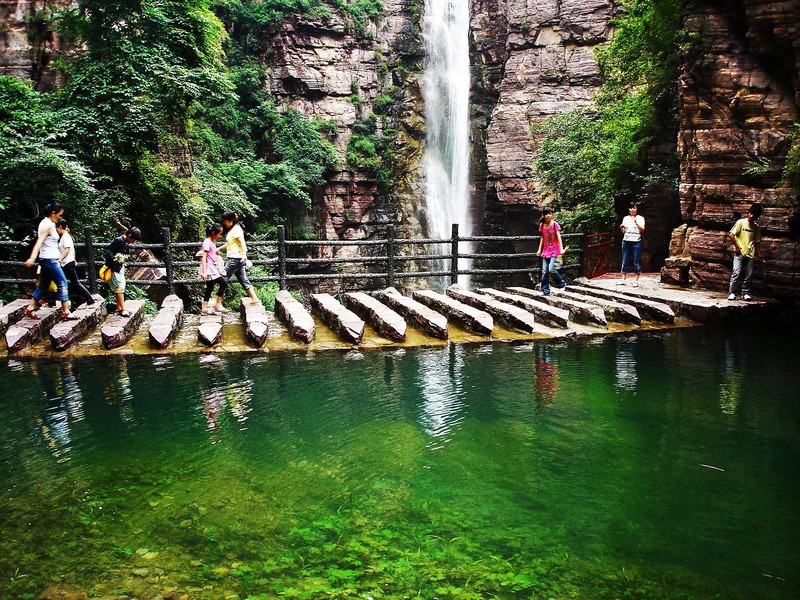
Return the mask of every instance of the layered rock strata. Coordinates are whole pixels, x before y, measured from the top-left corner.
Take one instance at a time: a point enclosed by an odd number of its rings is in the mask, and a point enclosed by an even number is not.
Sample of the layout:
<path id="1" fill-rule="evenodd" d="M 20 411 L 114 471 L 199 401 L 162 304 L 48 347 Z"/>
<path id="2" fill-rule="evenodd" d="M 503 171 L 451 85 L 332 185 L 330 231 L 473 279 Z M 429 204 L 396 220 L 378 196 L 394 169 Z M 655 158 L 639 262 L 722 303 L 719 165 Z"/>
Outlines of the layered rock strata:
<path id="1" fill-rule="evenodd" d="M 750 203 L 759 202 L 765 209 L 760 221 L 764 235 L 762 245 L 764 260 L 754 271 L 754 291 L 797 300 L 800 296 L 798 241 L 790 236 L 789 221 L 797 195 L 781 183 L 781 173 L 790 143 L 789 133 L 800 118 L 800 20 L 796 3 L 776 0 L 745 0 L 718 2 L 693 2 L 684 22 L 696 41 L 685 56 L 680 82 L 681 111 L 678 150 L 681 163 L 680 204 L 684 224 L 673 232 L 669 258 L 662 274 L 664 282 L 695 283 L 708 288 L 724 290 L 729 282 L 733 255 L 726 234 L 736 220 L 745 215 Z"/>

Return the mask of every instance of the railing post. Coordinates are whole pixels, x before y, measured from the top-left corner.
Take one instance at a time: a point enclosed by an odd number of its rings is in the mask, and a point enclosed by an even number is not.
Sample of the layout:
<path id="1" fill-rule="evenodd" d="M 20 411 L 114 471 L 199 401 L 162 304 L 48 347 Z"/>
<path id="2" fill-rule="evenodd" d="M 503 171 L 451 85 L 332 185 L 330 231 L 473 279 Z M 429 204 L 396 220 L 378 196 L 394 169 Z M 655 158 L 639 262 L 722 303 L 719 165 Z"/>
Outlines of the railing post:
<path id="1" fill-rule="evenodd" d="M 387 239 L 386 245 L 387 249 L 387 264 L 386 268 L 387 272 L 387 287 L 392 287 L 394 284 L 394 251 L 395 241 L 394 243 L 395 236 L 394 225 L 389 224 L 386 231 Z"/>
<path id="2" fill-rule="evenodd" d="M 95 253 L 94 249 L 92 228 L 87 226 L 84 230 L 84 241 L 86 252 L 87 277 L 89 285 L 90 294 L 95 294 L 98 292 L 97 279 L 97 269 L 95 259 Z"/>
<path id="3" fill-rule="evenodd" d="M 167 287 L 168 295 L 172 295 L 175 291 L 173 263 L 172 258 L 172 249 L 170 235 L 170 229 L 165 226 L 162 230 L 162 241 L 166 274 Z"/>
<path id="4" fill-rule="evenodd" d="M 459 248 L 458 244 L 459 230 L 459 225 L 456 223 L 452 224 L 451 237 L 451 276 L 450 274 L 451 285 L 458 283 L 458 266 Z"/>
<path id="5" fill-rule="evenodd" d="M 586 270 L 587 246 L 588 222 L 582 221 L 580 225 L 581 235 L 580 251 L 581 253 L 579 261 L 579 272 L 581 277 L 585 276 Z"/>
<path id="6" fill-rule="evenodd" d="M 285 225 L 278 225 L 277 229 L 278 243 L 278 255 L 279 277 L 279 289 L 282 290 L 286 288 L 286 257 L 285 234 Z"/>

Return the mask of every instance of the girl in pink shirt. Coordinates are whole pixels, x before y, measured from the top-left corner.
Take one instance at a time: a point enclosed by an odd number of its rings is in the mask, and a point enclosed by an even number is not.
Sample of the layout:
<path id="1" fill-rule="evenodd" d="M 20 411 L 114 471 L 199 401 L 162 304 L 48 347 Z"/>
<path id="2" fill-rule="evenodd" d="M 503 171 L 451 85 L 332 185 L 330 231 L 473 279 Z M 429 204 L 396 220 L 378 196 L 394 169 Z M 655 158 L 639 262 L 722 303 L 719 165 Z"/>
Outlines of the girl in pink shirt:
<path id="1" fill-rule="evenodd" d="M 549 280 L 551 275 L 554 277 L 559 289 L 565 288 L 566 284 L 563 278 L 556 269 L 556 261 L 564 252 L 561 234 L 561 227 L 553 218 L 553 209 L 544 207 L 539 224 L 539 231 L 541 235 L 537 255 L 542 258 L 541 279 L 541 291 L 545 296 L 550 294 Z"/>
<path id="2" fill-rule="evenodd" d="M 200 265 L 198 269 L 198 277 L 205 282 L 205 291 L 200 314 L 205 315 L 228 312 L 222 303 L 227 284 L 224 264 L 218 253 L 216 242 L 221 236 L 223 229 L 220 224 L 215 223 L 207 228 L 207 236 L 203 243 L 199 252 L 200 258 Z M 215 284 L 218 288 L 216 302 L 212 309 L 208 306 Z"/>

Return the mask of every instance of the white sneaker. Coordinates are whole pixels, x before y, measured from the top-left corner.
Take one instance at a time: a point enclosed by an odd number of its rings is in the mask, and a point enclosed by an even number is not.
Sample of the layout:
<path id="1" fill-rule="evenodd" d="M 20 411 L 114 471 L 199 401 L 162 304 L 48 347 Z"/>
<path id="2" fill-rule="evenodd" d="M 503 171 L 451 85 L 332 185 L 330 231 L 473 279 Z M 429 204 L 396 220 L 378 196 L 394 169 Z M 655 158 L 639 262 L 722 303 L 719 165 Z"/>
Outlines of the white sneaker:
<path id="1" fill-rule="evenodd" d="M 742 297 L 743 300 L 746 301 L 750 301 L 752 298 L 750 294 L 744 294 Z"/>
<path id="2" fill-rule="evenodd" d="M 736 294 L 732 293 L 728 295 L 727 300 L 730 301 L 734 301 L 735 299 L 735 295 Z"/>
<path id="3" fill-rule="evenodd" d="M 622 286 L 626 285 L 626 284 L 625 280 L 618 280 L 615 285 Z"/>
<path id="4" fill-rule="evenodd" d="M 631 287 L 639 287 L 639 283 L 638 281 L 634 281 L 631 285 L 633 286 Z"/>

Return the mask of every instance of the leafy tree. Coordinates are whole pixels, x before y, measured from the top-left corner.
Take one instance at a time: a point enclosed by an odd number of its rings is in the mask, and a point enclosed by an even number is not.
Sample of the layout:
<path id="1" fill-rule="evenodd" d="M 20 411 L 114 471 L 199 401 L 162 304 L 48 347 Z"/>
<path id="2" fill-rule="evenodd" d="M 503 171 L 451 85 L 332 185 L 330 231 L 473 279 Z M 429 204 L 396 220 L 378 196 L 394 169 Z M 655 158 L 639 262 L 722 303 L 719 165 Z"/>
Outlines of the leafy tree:
<path id="1" fill-rule="evenodd" d="M 13 77 L 3 76 L 0 80 L 0 236 L 21 239 L 37 223 L 44 204 L 56 201 L 64 206 L 72 227 L 78 229 L 93 223 L 101 214 L 104 202 L 109 199 L 94 189 L 92 172 L 88 166 L 58 144 L 58 139 L 53 133 L 55 116 L 46 103 L 46 97 L 32 89 L 30 85 Z"/>
<path id="2" fill-rule="evenodd" d="M 112 3 L 101 0 L 81 0 L 77 7 L 63 13 L 62 29 L 77 42 L 79 49 L 63 66 L 67 82 L 57 97 L 59 133 L 75 154 L 91 163 L 104 181 L 121 187 L 132 200 L 133 217 L 146 229 L 150 223 L 180 228 L 184 224 L 190 199 L 188 189 L 174 171 L 175 160 L 170 145 L 175 136 L 181 137 L 198 102 L 221 102 L 232 90 L 224 71 L 222 43 L 225 36 L 222 25 L 203 0 L 128 0 Z"/>

